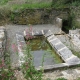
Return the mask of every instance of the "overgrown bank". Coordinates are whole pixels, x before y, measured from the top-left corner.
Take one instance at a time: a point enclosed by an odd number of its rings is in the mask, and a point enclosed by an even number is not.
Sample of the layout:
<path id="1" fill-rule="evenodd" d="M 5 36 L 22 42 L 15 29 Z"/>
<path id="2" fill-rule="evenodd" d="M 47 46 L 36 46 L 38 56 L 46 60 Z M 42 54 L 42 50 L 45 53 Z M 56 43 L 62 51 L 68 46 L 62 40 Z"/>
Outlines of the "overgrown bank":
<path id="1" fill-rule="evenodd" d="M 6 1 L 5 1 L 1 3 L 0 4 L 0 5 L 4 5 L 5 3 L 5 6 L 0 8 L 0 25 L 4 25 L 4 23 L 8 23 L 21 24 L 51 24 L 49 23 L 54 24 L 55 22 L 55 18 L 58 17 L 62 18 L 63 20 L 63 26 L 67 29 L 72 29 L 79 28 L 80 24 L 80 16 L 79 12 L 80 14 L 79 0 L 75 1 L 77 0 L 56 0 L 58 1 L 52 0 L 52 3 L 51 0 L 49 1 L 51 2 L 46 2 L 46 1 L 43 3 L 38 0 L 38 2 L 37 3 L 33 2 L 31 4 L 30 0 L 29 2 L 27 2 L 29 0 L 26 0 L 27 1 L 23 3 L 18 2 L 20 3 L 18 5 L 17 3 L 15 4 L 10 5 L 10 8 L 9 5 L 10 1 L 14 1 L 12 0 L 8 0 Z M 23 0 L 24 2 L 25 0 Z M 9 4 L 8 2 L 9 1 Z"/>

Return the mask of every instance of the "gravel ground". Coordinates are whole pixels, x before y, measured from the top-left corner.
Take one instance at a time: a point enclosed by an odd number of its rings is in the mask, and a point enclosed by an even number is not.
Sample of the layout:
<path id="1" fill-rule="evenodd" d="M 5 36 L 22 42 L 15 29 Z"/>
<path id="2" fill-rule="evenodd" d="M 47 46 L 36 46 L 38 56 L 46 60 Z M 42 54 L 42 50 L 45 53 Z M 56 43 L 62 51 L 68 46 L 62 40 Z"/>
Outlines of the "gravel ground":
<path id="1" fill-rule="evenodd" d="M 26 25 L 13 25 L 9 24 L 11 25 L 5 25 L 5 26 L 7 30 L 7 36 L 9 41 L 8 41 L 10 52 L 11 60 L 13 65 L 18 63 L 18 55 L 13 51 L 11 47 L 13 43 L 16 43 L 16 34 L 17 32 L 21 32 L 23 34 L 24 29 L 28 28 L 28 26 Z M 47 80 L 45 79 L 49 80 L 54 80 L 59 77 L 64 77 L 66 76 L 62 74 L 62 70 L 57 70 L 53 71 L 45 73 L 44 74 L 43 80 Z M 34 25 L 32 26 L 34 31 L 36 28 L 36 30 L 49 29 L 54 33 L 57 34 L 55 33 L 60 33 L 60 29 L 59 28 L 54 26 L 55 25 L 50 24 L 47 24 L 43 25 Z M 70 43 L 72 42 L 69 42 L 69 39 L 67 35 L 57 35 L 57 36 L 63 43 L 69 47 L 70 47 Z M 74 79 L 71 75 L 71 78 L 67 80 L 76 80 L 78 79 Z M 22 80 L 24 79 L 19 79 Z M 80 68 L 79 67 L 79 69 L 80 69 Z M 63 69 L 63 71 L 64 71 L 64 70 Z M 72 69 L 72 71 L 73 71 L 73 70 Z M 80 73 L 80 72 L 79 71 L 79 73 Z M 77 75 L 77 77 L 78 77 L 78 76 Z M 67 76 L 67 78 L 68 78 L 68 77 Z M 51 79 L 49 79 L 49 78 L 50 78 Z"/>

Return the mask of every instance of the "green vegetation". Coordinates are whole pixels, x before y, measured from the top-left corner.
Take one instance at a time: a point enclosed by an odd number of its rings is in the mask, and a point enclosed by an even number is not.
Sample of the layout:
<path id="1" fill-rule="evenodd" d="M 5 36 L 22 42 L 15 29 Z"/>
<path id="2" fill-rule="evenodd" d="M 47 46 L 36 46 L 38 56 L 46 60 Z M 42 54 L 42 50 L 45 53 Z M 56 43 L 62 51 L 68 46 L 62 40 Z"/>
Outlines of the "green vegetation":
<path id="1" fill-rule="evenodd" d="M 62 78 L 55 79 L 58 80 L 68 80 L 66 79 L 62 77 Z"/>
<path id="2" fill-rule="evenodd" d="M 18 5 L 14 5 L 11 7 L 13 11 L 14 10 L 19 10 L 22 9 L 20 10 L 24 9 L 28 9 L 41 8 L 50 8 L 51 7 L 51 3 L 36 3 L 32 4 L 26 4 Z"/>
<path id="3" fill-rule="evenodd" d="M 57 8 L 67 8 L 75 6 L 78 6 L 76 7 L 80 6 L 80 0 L 56 0 L 58 1 L 54 0 L 52 2 L 52 7 Z"/>
<path id="4" fill-rule="evenodd" d="M 80 6 L 80 0 L 58 0 L 56 1 L 56 0 L 52 0 L 52 2 L 50 1 L 50 2 L 45 1 L 45 2 L 43 1 L 43 2 L 38 2 L 38 1 L 36 2 L 36 1 L 32 1 L 32 0 L 30 0 L 28 1 L 28 0 L 24 0 L 26 2 L 22 4 L 15 4 L 13 3 L 13 5 L 11 5 L 11 8 L 15 10 L 15 9 L 25 9 L 26 8 L 32 9 L 32 8 L 51 8 L 52 6 L 53 8 L 68 8 L 72 6 Z M 0 0 L 0 4 L 2 6 L 2 5 L 6 5 L 6 3 L 8 3 L 8 1 L 11 1 L 11 0 Z M 8 6 L 10 6 L 9 4 Z M 13 1 L 13 0 L 12 1 Z"/>
<path id="5" fill-rule="evenodd" d="M 4 5 L 9 1 L 11 0 L 0 0 L 0 5 Z"/>
<path id="6" fill-rule="evenodd" d="M 79 80 L 80 80 L 80 76 L 79 78 L 76 79 Z"/>

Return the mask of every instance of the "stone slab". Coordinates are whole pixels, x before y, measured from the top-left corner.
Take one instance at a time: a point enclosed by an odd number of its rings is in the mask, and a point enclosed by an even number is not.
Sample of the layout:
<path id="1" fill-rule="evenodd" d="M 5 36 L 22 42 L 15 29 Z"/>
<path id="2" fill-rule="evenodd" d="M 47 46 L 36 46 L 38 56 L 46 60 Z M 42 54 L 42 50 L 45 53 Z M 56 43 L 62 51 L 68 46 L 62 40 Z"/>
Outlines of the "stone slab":
<path id="1" fill-rule="evenodd" d="M 64 60 L 65 62 L 66 60 L 66 59 L 70 58 L 73 54 L 72 53 L 67 47 L 62 50 L 58 52 L 60 53 L 60 54 Z"/>
<path id="2" fill-rule="evenodd" d="M 45 37 L 49 37 L 50 36 L 54 34 L 52 33 L 50 29 L 46 34 L 44 34 Z"/>
<path id="3" fill-rule="evenodd" d="M 44 30 L 42 30 L 43 35 L 44 35 L 50 30 L 46 29 Z"/>
<path id="4" fill-rule="evenodd" d="M 76 63 L 80 61 L 80 59 L 76 56 L 72 55 L 70 58 L 66 59 L 66 63 Z"/>
<path id="5" fill-rule="evenodd" d="M 55 38 L 57 38 L 53 35 L 50 36 L 46 39 L 49 41 Z"/>
<path id="6" fill-rule="evenodd" d="M 57 38 L 54 39 L 49 41 L 52 47 L 56 46 L 54 45 L 61 42 L 58 38 Z"/>
<path id="7" fill-rule="evenodd" d="M 24 40 L 24 36 L 21 34 L 17 33 L 16 35 L 18 47 L 19 58 L 18 63 L 19 61 L 18 65 L 21 66 L 21 65 L 24 61 L 24 55 L 23 51 L 25 46 L 26 46 L 26 44 Z"/>
<path id="8" fill-rule="evenodd" d="M 65 45 L 63 43 L 59 43 L 54 46 L 56 50 L 59 50 L 65 47 Z"/>
<path id="9" fill-rule="evenodd" d="M 36 67 L 42 66 L 42 61 L 44 66 L 47 66 L 47 65 L 54 65 L 55 64 L 55 61 L 53 57 L 49 52 L 47 52 L 45 50 L 40 50 L 40 51 L 32 51 L 32 55 L 34 59 L 34 65 Z M 43 59 L 43 56 L 44 56 L 44 63 L 42 59 Z M 45 55 L 45 56 L 44 55 Z"/>
<path id="10" fill-rule="evenodd" d="M 33 37 L 34 36 L 38 36 L 43 35 L 42 31 L 40 29 L 39 31 L 35 30 L 33 31 L 32 32 Z"/>

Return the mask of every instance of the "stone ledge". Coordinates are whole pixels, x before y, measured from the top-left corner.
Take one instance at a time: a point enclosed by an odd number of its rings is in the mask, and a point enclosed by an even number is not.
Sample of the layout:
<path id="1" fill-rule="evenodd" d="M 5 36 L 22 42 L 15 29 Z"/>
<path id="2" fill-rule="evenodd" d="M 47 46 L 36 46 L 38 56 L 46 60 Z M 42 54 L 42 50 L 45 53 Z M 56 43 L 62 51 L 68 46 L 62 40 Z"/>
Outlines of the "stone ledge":
<path id="1" fill-rule="evenodd" d="M 21 66 L 22 63 L 24 63 L 24 58 L 23 47 L 26 47 L 26 44 L 24 40 L 24 36 L 22 34 L 18 33 L 16 35 L 18 48 L 19 58 L 18 62 L 19 62 L 17 65 L 18 67 Z"/>
<path id="2" fill-rule="evenodd" d="M 43 66 L 44 67 L 41 66 L 37 68 L 36 68 L 39 72 L 43 67 L 45 73 L 46 72 L 52 70 L 60 69 L 72 67 L 79 65 L 80 65 L 80 62 L 79 62 L 77 63 L 73 64 L 75 63 L 69 63 L 71 64 L 67 63 L 63 63 L 51 65 Z"/>

